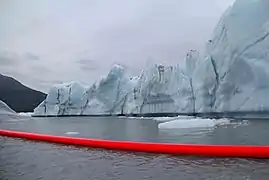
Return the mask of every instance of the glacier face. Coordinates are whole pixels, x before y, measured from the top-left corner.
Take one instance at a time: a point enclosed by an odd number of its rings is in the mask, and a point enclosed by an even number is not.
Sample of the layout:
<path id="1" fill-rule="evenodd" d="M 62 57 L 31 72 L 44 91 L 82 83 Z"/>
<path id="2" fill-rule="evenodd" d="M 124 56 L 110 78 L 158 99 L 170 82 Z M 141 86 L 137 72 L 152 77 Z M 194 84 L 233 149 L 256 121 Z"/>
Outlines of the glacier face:
<path id="1" fill-rule="evenodd" d="M 102 78 L 99 82 L 94 84 L 89 88 L 84 87 L 77 82 L 72 82 L 67 84 L 63 84 L 57 85 L 51 88 L 46 99 L 34 110 L 34 115 L 82 115 L 89 114 L 93 115 L 106 114 L 116 114 L 123 113 L 123 109 L 127 100 L 127 96 L 132 90 L 136 83 L 136 78 L 130 79 L 126 74 L 125 70 L 119 65 L 115 65 L 111 70 L 106 77 Z"/>
<path id="2" fill-rule="evenodd" d="M 134 105 L 135 109 L 127 108 L 126 114 L 133 113 L 143 114 L 146 113 L 160 113 L 183 112 L 194 112 L 195 110 L 193 104 L 194 98 L 194 94 L 192 82 L 193 73 L 192 73 L 196 66 L 198 60 L 200 56 L 198 52 L 194 50 L 190 50 L 185 59 L 185 68 L 178 65 L 166 67 L 162 65 L 155 65 L 143 71 L 139 77 L 136 85 L 133 90 L 133 95 L 129 94 L 129 104 Z"/>
<path id="3" fill-rule="evenodd" d="M 269 2 L 266 0 L 251 0 L 247 1 L 241 0 L 237 0 L 232 7 L 226 11 L 215 29 L 212 39 L 208 43 L 206 47 L 206 58 L 196 67 L 194 81 L 198 107 L 197 111 L 257 111 L 269 109 L 269 104 L 265 97 L 269 92 L 268 68 L 269 24 Z"/>
<path id="4" fill-rule="evenodd" d="M 182 68 L 178 65 L 167 67 L 160 65 L 155 65 L 147 69 L 142 71 L 140 75 L 136 77 L 129 77 L 125 71 L 124 68 L 118 65 L 114 65 L 106 77 L 104 77 L 98 82 L 94 84 L 89 88 L 84 87 L 77 82 L 73 82 L 65 84 L 56 85 L 50 89 L 47 97 L 34 111 L 34 116 L 41 115 L 49 116 L 66 115 L 95 115 L 130 114 L 157 113 L 184 112 L 193 112 L 194 110 L 193 104 L 194 96 L 192 83 L 193 69 L 194 69 L 199 57 L 199 53 L 192 49 L 187 55 L 185 61 L 185 67 Z"/>
<path id="5" fill-rule="evenodd" d="M 123 67 L 119 66 L 120 65 L 115 65 L 108 74 L 107 77 L 104 78 L 99 82 L 91 87 L 89 92 L 88 93 L 88 97 L 85 97 L 86 101 L 85 106 L 86 106 L 85 111 L 83 114 L 92 114 L 95 112 L 97 112 L 101 114 L 118 114 L 123 113 L 125 105 L 127 101 L 127 97 L 128 95 L 132 90 L 136 83 L 136 78 L 131 79 L 127 75 Z"/>
<path id="6" fill-rule="evenodd" d="M 160 65 L 154 65 L 142 71 L 139 76 L 130 78 L 121 66 L 115 65 L 106 76 L 89 88 L 84 87 L 75 82 L 52 87 L 45 101 L 40 104 L 34 111 L 34 115 L 85 115 L 108 114 L 154 113 L 177 112 L 207 112 L 240 111 L 254 111 L 269 110 L 269 102 L 266 98 L 269 92 L 269 67 L 268 55 L 269 43 L 269 0 L 237 0 L 223 15 L 216 27 L 214 31 L 211 39 L 207 42 L 204 56 L 200 56 L 198 51 L 192 50 L 189 51 L 182 65 L 176 65 L 168 67 Z"/>
<path id="7" fill-rule="evenodd" d="M 58 85 L 56 85 L 50 89 L 50 90 L 45 100 L 34 110 L 34 114 L 56 115 L 61 115 L 66 114 L 66 115 L 70 114 L 71 115 L 76 114 L 74 115 L 79 115 L 81 107 L 83 103 L 83 99 L 82 98 L 84 94 L 85 90 L 85 87 L 76 82 L 73 82 L 64 84 Z"/>

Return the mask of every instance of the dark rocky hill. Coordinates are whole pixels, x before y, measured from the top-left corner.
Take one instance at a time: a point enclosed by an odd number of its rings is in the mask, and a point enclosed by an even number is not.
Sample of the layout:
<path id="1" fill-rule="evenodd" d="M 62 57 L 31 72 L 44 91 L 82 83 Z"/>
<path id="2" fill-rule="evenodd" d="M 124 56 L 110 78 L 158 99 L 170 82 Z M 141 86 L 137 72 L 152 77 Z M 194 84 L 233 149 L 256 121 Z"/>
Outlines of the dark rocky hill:
<path id="1" fill-rule="evenodd" d="M 0 100 L 4 101 L 8 106 L 17 112 L 33 112 L 34 108 L 38 106 L 46 97 L 46 94 L 42 92 L 34 90 L 22 84 L 13 78 L 11 77 L 5 76 L 0 74 Z"/>

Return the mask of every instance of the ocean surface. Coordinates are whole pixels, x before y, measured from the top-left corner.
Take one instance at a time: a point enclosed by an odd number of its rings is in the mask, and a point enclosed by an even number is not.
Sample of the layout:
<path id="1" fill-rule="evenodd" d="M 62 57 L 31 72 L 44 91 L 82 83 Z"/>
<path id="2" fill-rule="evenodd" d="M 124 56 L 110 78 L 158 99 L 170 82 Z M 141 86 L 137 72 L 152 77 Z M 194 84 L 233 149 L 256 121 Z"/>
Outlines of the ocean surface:
<path id="1" fill-rule="evenodd" d="M 265 180 L 269 180 L 269 160 L 253 159 L 208 158 L 194 157 L 188 157 L 132 152 L 115 151 L 99 149 L 83 148 L 40 142 L 36 142 L 4 137 L 0 137 L 0 180 L 35 180 L 39 179 L 46 180 L 84 180 L 88 179 L 93 180 L 136 180 L 143 179 L 170 180 L 201 179 L 224 180 L 228 179 L 243 180 L 248 180 L 252 179 Z M 112 117 L 80 117 L 46 118 L 14 117 L 0 116 L 0 129 L 18 130 L 22 131 L 79 137 L 84 137 L 119 140 L 158 142 L 217 144 L 238 144 L 261 145 L 269 145 L 269 120 L 254 120 L 248 121 L 242 120 L 238 120 L 211 128 L 162 129 L 158 129 L 159 122 L 149 119 L 122 118 Z"/>

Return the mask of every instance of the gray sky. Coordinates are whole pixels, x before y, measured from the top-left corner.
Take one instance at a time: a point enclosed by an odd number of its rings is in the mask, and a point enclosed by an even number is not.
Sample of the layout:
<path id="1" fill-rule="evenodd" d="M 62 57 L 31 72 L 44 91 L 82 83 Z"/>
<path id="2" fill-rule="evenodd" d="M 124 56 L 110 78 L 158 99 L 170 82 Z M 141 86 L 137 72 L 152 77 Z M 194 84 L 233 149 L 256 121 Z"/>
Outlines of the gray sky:
<path id="1" fill-rule="evenodd" d="M 137 73 L 145 66 L 146 62 L 172 64 L 180 62 L 184 57 L 187 51 L 192 48 L 202 51 L 205 43 L 211 34 L 214 27 L 223 12 L 234 0 L 56 0 L 0 0 L 0 73 L 13 76 L 25 84 L 39 90 L 47 91 L 52 84 L 76 80 L 89 85 L 106 73 L 115 62 L 124 65 L 132 75 Z"/>

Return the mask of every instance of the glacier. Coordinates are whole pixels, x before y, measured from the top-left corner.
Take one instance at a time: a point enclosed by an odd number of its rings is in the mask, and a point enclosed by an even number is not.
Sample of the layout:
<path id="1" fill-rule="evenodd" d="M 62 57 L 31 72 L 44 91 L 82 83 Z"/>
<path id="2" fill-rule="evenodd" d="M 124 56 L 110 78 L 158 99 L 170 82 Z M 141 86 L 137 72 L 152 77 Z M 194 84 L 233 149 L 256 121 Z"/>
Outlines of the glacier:
<path id="1" fill-rule="evenodd" d="M 129 99 L 129 95 L 133 88 L 137 83 L 138 79 L 134 77 L 132 78 L 128 77 L 125 72 L 124 68 L 118 65 L 114 65 L 106 77 L 103 77 L 100 81 L 95 83 L 89 88 L 83 86 L 77 82 L 73 82 L 56 85 L 51 88 L 46 98 L 34 111 L 34 115 L 58 116 L 59 115 L 104 115 L 119 114 L 125 112 L 125 109 L 134 108 L 130 106 Z"/>
<path id="2" fill-rule="evenodd" d="M 73 115 L 103 115 L 126 114 L 164 113 L 183 111 L 194 111 L 192 104 L 193 94 L 191 79 L 192 74 L 190 73 L 196 62 L 196 58 L 199 57 L 199 53 L 192 49 L 185 59 L 190 61 L 190 63 L 186 63 L 187 68 L 183 69 L 178 65 L 167 67 L 160 65 L 154 65 L 148 69 L 141 72 L 139 76 L 135 77 L 130 77 L 122 66 L 118 65 L 114 65 L 108 74 L 90 87 L 83 87 L 80 83 L 76 82 L 65 83 L 53 86 L 49 91 L 46 98 L 34 111 L 33 116 L 50 116 Z"/>
<path id="3" fill-rule="evenodd" d="M 108 74 L 95 83 L 90 87 L 85 87 L 77 82 L 56 85 L 51 88 L 46 99 L 35 109 L 33 115 L 40 116 L 81 115 L 104 115 L 127 114 L 164 113 L 181 113 L 226 112 L 251 111 L 269 111 L 269 102 L 266 97 L 269 93 L 269 62 L 268 58 L 269 38 L 269 0 L 236 0 L 233 5 L 226 10 L 216 26 L 210 39 L 205 46 L 205 50 L 202 55 L 197 50 L 190 50 L 183 61 L 178 64 L 171 66 L 164 66 L 160 64 L 150 66 L 143 70 L 138 76 L 134 77 L 129 76 L 125 69 L 119 65 L 114 65 Z"/>
<path id="4" fill-rule="evenodd" d="M 248 1 L 242 0 L 237 0 L 223 15 L 214 31 L 212 38 L 207 42 L 205 57 L 201 61 L 195 70 L 194 75 L 193 83 L 195 87 L 195 94 L 197 107 L 196 111 L 201 112 L 246 111 L 268 111 L 269 105 L 266 96 L 269 92 L 268 85 L 268 68 L 269 25 L 269 2 L 266 0 L 252 0 Z"/>

